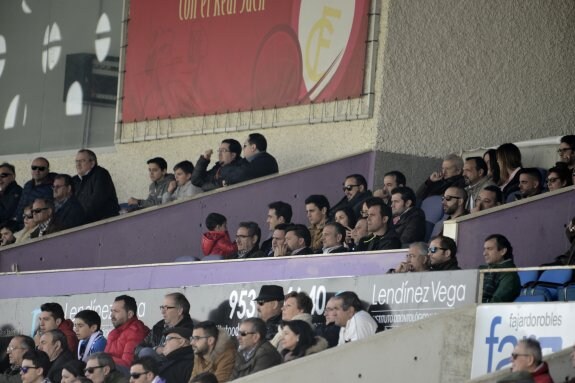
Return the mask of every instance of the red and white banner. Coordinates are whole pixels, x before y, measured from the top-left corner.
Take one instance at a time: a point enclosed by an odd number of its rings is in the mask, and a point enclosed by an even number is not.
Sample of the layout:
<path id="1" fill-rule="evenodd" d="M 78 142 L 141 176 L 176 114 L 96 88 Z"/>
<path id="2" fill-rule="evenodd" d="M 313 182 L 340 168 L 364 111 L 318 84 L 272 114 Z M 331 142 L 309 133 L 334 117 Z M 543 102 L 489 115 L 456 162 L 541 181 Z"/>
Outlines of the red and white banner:
<path id="1" fill-rule="evenodd" d="M 123 121 L 127 122 L 161 118 L 192 116 L 280 107 L 304 103 L 361 97 L 364 79 L 369 0 L 131 0 L 130 8 L 123 107 Z"/>

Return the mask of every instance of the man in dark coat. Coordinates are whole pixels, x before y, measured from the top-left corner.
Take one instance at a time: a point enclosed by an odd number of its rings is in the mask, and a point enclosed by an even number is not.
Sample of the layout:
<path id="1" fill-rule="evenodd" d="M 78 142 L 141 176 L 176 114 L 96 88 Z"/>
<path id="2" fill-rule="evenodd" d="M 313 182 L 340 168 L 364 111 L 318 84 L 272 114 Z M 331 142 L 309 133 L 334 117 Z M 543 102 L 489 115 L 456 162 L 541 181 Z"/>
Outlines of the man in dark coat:
<path id="1" fill-rule="evenodd" d="M 262 285 L 262 286 L 258 295 L 254 300 L 257 304 L 257 310 L 260 319 L 264 321 L 266 328 L 265 339 L 272 340 L 278 331 L 278 326 L 282 319 L 282 309 L 285 296 L 282 286 L 274 285 Z"/>
<path id="2" fill-rule="evenodd" d="M 163 354 L 166 358 L 160 365 L 159 375 L 164 379 L 166 383 L 173 383 L 188 382 L 192 374 L 194 363 L 194 351 L 191 345 L 191 338 L 193 334 L 193 329 L 182 327 L 172 327 L 164 330 L 165 344 L 163 348 Z"/>
<path id="3" fill-rule="evenodd" d="M 336 212 L 342 208 L 349 207 L 353 210 L 356 218 L 361 217 L 361 208 L 365 200 L 372 197 L 372 192 L 368 190 L 366 178 L 359 174 L 353 174 L 347 176 L 344 181 L 343 187 L 344 197 L 330 209 L 329 214 L 330 219 L 333 220 Z"/>
<path id="4" fill-rule="evenodd" d="M 408 247 L 411 243 L 425 240 L 426 228 L 425 212 L 416 206 L 416 196 L 412 189 L 408 187 L 399 187 L 391 190 L 391 207 L 393 218 L 394 228 L 401 241 L 403 247 Z"/>
<path id="5" fill-rule="evenodd" d="M 447 188 L 454 186 L 465 188 L 465 179 L 462 174 L 463 170 L 463 159 L 459 156 L 455 154 L 450 154 L 444 158 L 442 163 L 441 172 L 433 172 L 425 182 L 418 189 L 416 194 L 418 201 L 423 201 L 426 197 L 436 195 L 442 195 Z"/>
<path id="6" fill-rule="evenodd" d="M 273 174 L 278 173 L 278 165 L 276 159 L 266 151 L 267 149 L 267 142 L 264 136 L 258 133 L 253 133 L 248 136 L 248 138 L 244 144 L 243 150 L 244 158 L 239 165 L 238 171 L 228 177 L 225 181 L 225 185 L 233 184 Z"/>
<path id="7" fill-rule="evenodd" d="M 218 150 L 218 161 L 208 172 L 207 167 L 210 162 L 213 151 L 212 149 L 207 150 L 198 160 L 194 169 L 191 180 L 192 184 L 198 187 L 201 187 L 203 191 L 209 191 L 224 186 L 224 184 L 231 184 L 236 177 L 239 177 L 235 173 L 239 171 L 239 166 L 242 160 L 241 156 L 242 148 L 241 144 L 236 139 L 226 139 L 222 141 Z"/>
<path id="8" fill-rule="evenodd" d="M 429 244 L 428 253 L 431 271 L 437 271 L 458 270 L 462 269 L 458 265 L 458 261 L 456 257 L 457 253 L 457 247 L 455 241 L 451 238 L 440 235 L 437 236 L 432 238 Z"/>
<path id="9" fill-rule="evenodd" d="M 16 220 L 15 214 L 22 192 L 22 188 L 15 182 L 15 168 L 12 164 L 4 163 L 0 165 L 0 222 L 4 222 L 10 220 Z"/>
<path id="10" fill-rule="evenodd" d="M 38 157 L 32 161 L 31 168 L 31 173 L 32 179 L 25 183 L 23 188 L 21 197 L 17 208 L 15 216 L 20 228 L 23 226 L 23 212 L 25 207 L 30 205 L 38 198 L 43 198 L 47 199 L 52 197 L 52 184 L 55 174 L 50 172 L 48 160 L 42 157 Z"/>
<path id="11" fill-rule="evenodd" d="M 393 229 L 391 222 L 391 208 L 385 204 L 381 198 L 374 197 L 364 201 L 368 207 L 367 223 L 369 235 L 360 239 L 355 251 L 365 251 L 384 250 L 399 249 L 401 246 L 401 241 Z"/>
<path id="12" fill-rule="evenodd" d="M 62 370 L 65 364 L 74 358 L 73 354 L 69 350 L 65 334 L 61 330 L 56 329 L 45 332 L 40 338 L 40 342 L 38 346 L 38 350 L 43 351 L 47 354 L 52 364 L 47 376 L 52 383 L 60 383 L 62 376 Z"/>
<path id="13" fill-rule="evenodd" d="M 61 230 L 67 229 L 85 224 L 87 220 L 85 212 L 83 208 L 76 197 L 74 196 L 72 182 L 72 178 L 66 174 L 60 174 L 55 176 L 53 183 L 53 195 L 55 208 L 54 221 L 56 226 Z"/>
<path id="14" fill-rule="evenodd" d="M 75 195 L 84 209 L 88 223 L 119 215 L 119 207 L 115 187 L 111 177 L 108 171 L 97 164 L 97 159 L 95 153 L 90 150 L 82 149 L 77 153 L 76 162 L 77 175 L 73 177 L 73 183 Z"/>

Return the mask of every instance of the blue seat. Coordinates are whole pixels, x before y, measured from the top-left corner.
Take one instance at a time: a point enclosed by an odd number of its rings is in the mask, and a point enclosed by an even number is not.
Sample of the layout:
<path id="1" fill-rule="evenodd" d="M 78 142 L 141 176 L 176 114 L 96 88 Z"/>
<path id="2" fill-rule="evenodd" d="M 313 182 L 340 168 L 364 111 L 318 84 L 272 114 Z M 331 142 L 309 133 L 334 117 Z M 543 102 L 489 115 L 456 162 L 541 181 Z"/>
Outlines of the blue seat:
<path id="1" fill-rule="evenodd" d="M 559 294 L 559 289 L 571 281 L 573 270 L 571 269 L 552 269 L 548 270 L 545 270 L 538 279 L 536 283 L 530 287 L 526 288 L 522 290 L 528 290 L 525 295 L 542 295 L 546 297 L 546 300 L 557 301 Z"/>
<path id="2" fill-rule="evenodd" d="M 519 271 L 518 273 L 520 280 L 521 285 L 522 287 L 526 287 L 526 285 L 530 284 L 538 280 L 539 272 L 539 270 L 526 270 L 522 271 Z"/>
<path id="3" fill-rule="evenodd" d="M 558 300 L 561 301 L 575 301 L 575 283 L 570 283 L 570 284 L 558 288 Z"/>
<path id="4" fill-rule="evenodd" d="M 545 296 L 543 295 L 519 295 L 515 300 L 515 302 L 543 302 L 547 301 Z"/>
<path id="5" fill-rule="evenodd" d="M 435 224 L 441 220 L 444 214 L 441 200 L 442 196 L 429 196 L 422 201 L 421 208 L 424 211 L 426 219 L 426 234 L 425 241 L 427 242 L 431 238 L 432 234 Z"/>

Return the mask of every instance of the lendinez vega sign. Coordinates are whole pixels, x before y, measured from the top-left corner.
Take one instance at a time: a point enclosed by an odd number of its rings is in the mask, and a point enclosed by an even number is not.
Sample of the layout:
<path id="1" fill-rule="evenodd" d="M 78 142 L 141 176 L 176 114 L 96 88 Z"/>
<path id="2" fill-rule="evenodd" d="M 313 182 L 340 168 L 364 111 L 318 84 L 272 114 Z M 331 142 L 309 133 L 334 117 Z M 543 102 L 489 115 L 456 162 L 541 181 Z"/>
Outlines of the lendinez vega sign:
<path id="1" fill-rule="evenodd" d="M 511 363 L 511 354 L 518 341 L 524 338 L 536 338 L 541 344 L 542 350 L 544 355 L 559 351 L 575 343 L 575 333 L 572 329 L 572 325 L 575 321 L 575 303 L 533 303 L 531 304 L 497 304 L 481 305 L 477 309 L 471 378 L 476 377 L 505 368 L 509 368 Z"/>

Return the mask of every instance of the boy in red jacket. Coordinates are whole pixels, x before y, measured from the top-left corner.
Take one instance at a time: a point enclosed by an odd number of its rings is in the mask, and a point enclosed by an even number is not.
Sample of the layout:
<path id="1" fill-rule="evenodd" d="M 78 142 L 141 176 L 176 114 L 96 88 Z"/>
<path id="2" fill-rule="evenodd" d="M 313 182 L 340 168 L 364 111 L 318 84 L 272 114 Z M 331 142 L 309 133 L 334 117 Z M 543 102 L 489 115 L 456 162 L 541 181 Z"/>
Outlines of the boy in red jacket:
<path id="1" fill-rule="evenodd" d="M 205 220 L 206 227 L 209 231 L 202 235 L 202 251 L 205 256 L 212 255 L 220 255 L 225 259 L 229 258 L 233 255 L 237 253 L 237 247 L 236 243 L 231 241 L 227 229 L 227 220 L 225 216 L 217 213 L 210 213 Z"/>

